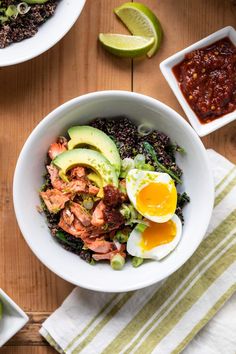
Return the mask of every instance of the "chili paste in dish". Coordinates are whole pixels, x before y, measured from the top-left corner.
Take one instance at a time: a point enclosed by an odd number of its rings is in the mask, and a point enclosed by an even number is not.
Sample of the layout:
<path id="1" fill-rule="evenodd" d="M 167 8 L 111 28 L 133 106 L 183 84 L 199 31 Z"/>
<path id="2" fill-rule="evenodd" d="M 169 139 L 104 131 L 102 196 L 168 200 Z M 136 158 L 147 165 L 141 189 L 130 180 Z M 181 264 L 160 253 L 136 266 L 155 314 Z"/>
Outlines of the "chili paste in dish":
<path id="1" fill-rule="evenodd" d="M 173 72 L 178 81 L 181 90 L 188 103 L 199 119 L 201 123 L 206 123 L 232 112 L 236 109 L 236 48 L 229 38 L 226 37 L 206 47 L 195 50 L 185 55 L 185 59 L 173 68 Z"/>

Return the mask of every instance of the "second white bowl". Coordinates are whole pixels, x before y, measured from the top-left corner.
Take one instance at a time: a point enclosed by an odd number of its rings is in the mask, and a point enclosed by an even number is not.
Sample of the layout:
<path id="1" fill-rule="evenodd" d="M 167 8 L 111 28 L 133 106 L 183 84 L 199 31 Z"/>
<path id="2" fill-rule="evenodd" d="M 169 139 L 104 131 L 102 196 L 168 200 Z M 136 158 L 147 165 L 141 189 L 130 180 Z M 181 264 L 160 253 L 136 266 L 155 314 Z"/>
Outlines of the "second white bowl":
<path id="1" fill-rule="evenodd" d="M 1 289 L 0 290 L 0 299 L 3 305 L 3 315 L 0 321 L 0 347 L 2 346 L 12 337 L 28 322 L 29 318 L 19 306 Z"/>
<path id="2" fill-rule="evenodd" d="M 30 38 L 17 43 L 14 43 L 5 48 L 0 49 L 0 67 L 7 66 L 20 63 L 26 61 L 35 57 L 41 54 L 46 51 L 57 43 L 71 28 L 79 16 L 84 6 L 86 0 L 61 0 L 59 3 L 53 16 L 40 26 L 36 35 Z"/>

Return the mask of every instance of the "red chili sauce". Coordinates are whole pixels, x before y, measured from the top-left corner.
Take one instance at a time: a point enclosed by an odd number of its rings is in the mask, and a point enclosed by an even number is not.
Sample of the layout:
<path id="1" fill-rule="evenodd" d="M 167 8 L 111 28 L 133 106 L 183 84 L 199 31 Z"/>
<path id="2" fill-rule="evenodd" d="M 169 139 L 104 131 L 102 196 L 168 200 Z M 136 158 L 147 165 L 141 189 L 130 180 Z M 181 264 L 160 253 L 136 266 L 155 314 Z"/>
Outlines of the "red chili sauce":
<path id="1" fill-rule="evenodd" d="M 192 109 L 198 117 L 201 123 L 207 123 L 228 113 L 233 112 L 236 108 L 236 48 L 229 38 L 226 37 L 206 47 L 194 51 L 185 55 L 185 59 L 173 68 L 173 72 L 177 79 L 182 92 L 187 101 Z"/>

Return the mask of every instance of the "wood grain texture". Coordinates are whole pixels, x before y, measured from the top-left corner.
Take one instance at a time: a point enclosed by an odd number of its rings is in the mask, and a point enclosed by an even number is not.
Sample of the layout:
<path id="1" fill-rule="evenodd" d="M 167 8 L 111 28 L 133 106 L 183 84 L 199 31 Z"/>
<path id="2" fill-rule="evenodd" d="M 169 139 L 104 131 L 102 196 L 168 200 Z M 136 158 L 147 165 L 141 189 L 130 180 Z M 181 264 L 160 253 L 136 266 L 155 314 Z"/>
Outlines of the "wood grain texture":
<path id="1" fill-rule="evenodd" d="M 0 68 L 0 236 L 0 285 L 30 316 L 30 323 L 14 337 L 5 347 L 0 350 L 1 354 L 49 354 L 53 352 L 38 333 L 41 324 L 61 303 L 73 287 L 47 270 L 31 252 L 21 236 L 14 215 L 12 199 L 12 178 L 17 157 L 24 142 L 31 131 L 46 114 L 62 103 L 74 97 L 87 92 L 108 89 L 134 90 L 159 99 L 172 107 L 184 116 L 180 106 L 159 70 L 159 63 L 170 55 L 227 24 L 236 27 L 236 1 L 224 0 L 146 0 L 142 1 L 155 11 L 163 26 L 165 36 L 163 44 L 158 54 L 150 60 L 135 60 L 132 65 L 130 60 L 116 58 L 104 51 L 97 43 L 98 32 L 108 32 L 127 33 L 126 29 L 114 16 L 111 9 L 125 2 L 116 0 L 87 0 L 83 13 L 71 31 L 51 50 L 29 62 L 7 68 Z M 236 163 L 236 122 L 233 123 L 203 139 L 207 147 L 212 147 Z"/>
<path id="2" fill-rule="evenodd" d="M 157 15 L 162 25 L 164 33 L 164 40 L 160 50 L 155 57 L 149 60 L 145 60 L 135 59 L 133 66 L 134 70 L 133 75 L 133 89 L 134 91 L 146 94 L 158 99 L 172 107 L 183 116 L 186 117 L 176 98 L 164 78 L 159 69 L 160 62 L 176 52 L 205 37 L 211 33 L 219 29 L 229 25 L 236 27 L 236 5 L 235 1 L 225 0 L 200 0 L 196 1 L 190 0 L 159 0 L 155 1 L 151 0 L 142 1 L 149 6 Z M 234 162 L 236 162 L 236 121 L 202 139 L 207 148 L 212 148 L 227 157 Z"/>
<path id="3" fill-rule="evenodd" d="M 29 317 L 29 321 L 26 326 L 17 333 L 6 345 L 7 346 L 41 346 L 49 345 L 39 333 L 39 331 L 43 322 L 48 318 L 51 312 L 46 312 L 36 313 L 28 312 L 27 314 Z"/>
<path id="4" fill-rule="evenodd" d="M 73 286 L 56 276 L 43 266 L 32 253 L 21 236 L 14 214 L 12 199 L 12 182 L 15 164 L 19 153 L 25 141 L 32 130 L 44 116 L 59 105 L 72 98 L 85 93 L 98 90 L 115 89 L 131 90 L 131 60 L 121 60 L 106 53 L 97 43 L 97 36 L 100 31 L 125 31 L 123 27 L 112 14 L 112 9 L 121 2 L 113 0 L 91 0 L 86 3 L 81 16 L 70 32 L 55 46 L 49 51 L 31 61 L 10 67 L 0 68 L 0 198 L 0 286 L 26 311 L 34 311 L 36 315 L 31 318 L 31 323 L 10 342 L 14 347 L 7 347 L 1 350 L 4 354 L 15 353 L 51 353 L 52 349 L 24 347 L 25 343 L 42 344 L 42 339 L 37 332 L 40 325 L 37 321 L 38 312 L 44 312 L 48 314 L 56 309 L 70 292 Z M 19 349 L 18 345 L 24 346 Z"/>
<path id="5" fill-rule="evenodd" d="M 48 52 L 33 60 L 19 65 L 0 69 L 0 165 L 1 169 L 0 180 L 0 249 L 1 253 L 0 262 L 0 283 L 2 288 L 18 303 L 26 310 L 51 311 L 56 308 L 59 304 L 71 290 L 72 286 L 55 276 L 44 267 L 31 252 L 20 235 L 14 215 L 12 200 L 12 178 L 17 157 L 24 142 L 31 131 L 46 114 L 59 105 L 72 98 L 86 92 L 107 89 L 131 89 L 131 60 L 122 61 L 108 54 L 97 46 L 97 35 L 100 30 L 107 31 L 111 28 L 120 30 L 121 25 L 112 14 L 112 8 L 120 3 L 119 1 L 101 1 L 97 0 L 87 2 L 82 14 L 75 26 L 63 40 Z"/>
<path id="6" fill-rule="evenodd" d="M 12 200 L 12 180 L 17 157 L 24 142 L 32 130 L 45 115 L 59 105 L 72 98 L 91 91 L 111 89 L 131 89 L 131 60 L 121 61 L 105 52 L 97 43 L 97 36 L 100 31 L 125 31 L 123 27 L 112 14 L 113 7 L 118 6 L 121 1 L 97 0 L 91 0 L 86 3 L 81 16 L 70 32 L 55 46 L 51 50 L 28 62 L 13 67 L 0 68 L 0 214 L 0 286 L 26 311 L 34 311 L 36 317 L 38 312 L 52 312 L 57 308 L 74 287 L 56 276 L 43 266 L 32 253 L 21 236 L 15 219 Z M 41 340 L 40 336 L 36 334 L 39 324 L 32 324 L 13 339 L 14 347 L 9 346 L 0 350 L 4 354 L 12 353 L 17 354 L 51 353 L 52 349 L 31 347 L 24 348 L 25 343 L 39 344 Z"/>
<path id="7" fill-rule="evenodd" d="M 13 346 L 6 346 L 0 349 L 1 354 L 55 354 L 56 352 L 54 349 L 48 346 L 47 347 L 39 346 L 38 347 L 34 346 L 17 346 L 19 347 Z"/>

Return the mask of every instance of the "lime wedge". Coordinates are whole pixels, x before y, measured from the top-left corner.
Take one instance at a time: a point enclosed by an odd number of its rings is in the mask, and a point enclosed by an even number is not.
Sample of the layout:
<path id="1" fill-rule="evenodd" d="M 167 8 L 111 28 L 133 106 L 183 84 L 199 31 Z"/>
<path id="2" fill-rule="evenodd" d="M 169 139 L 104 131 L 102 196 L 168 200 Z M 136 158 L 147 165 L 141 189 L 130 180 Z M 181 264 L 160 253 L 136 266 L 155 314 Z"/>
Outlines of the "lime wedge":
<path id="1" fill-rule="evenodd" d="M 111 53 L 121 57 L 136 57 L 144 55 L 150 50 L 154 43 L 154 38 L 152 37 L 134 36 L 118 34 L 107 34 L 99 33 L 99 39 L 103 46 Z"/>
<path id="2" fill-rule="evenodd" d="M 156 52 L 159 48 L 162 40 L 163 35 L 162 28 L 159 21 L 153 12 L 149 8 L 144 5 L 140 3 L 134 2 L 128 2 L 114 9 L 115 13 L 126 26 L 133 35 L 137 36 L 154 37 L 154 43 L 152 47 L 147 54 L 148 57 L 152 57 Z"/>
<path id="3" fill-rule="evenodd" d="M 3 306 L 1 300 L 0 301 L 0 320 L 1 320 L 3 312 Z"/>

